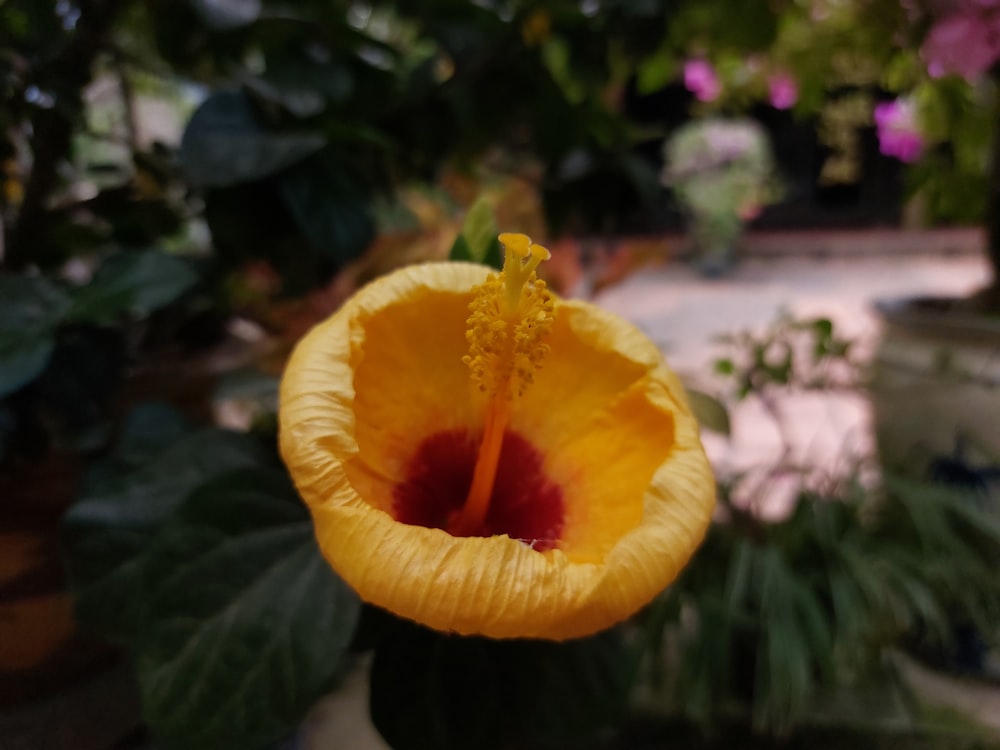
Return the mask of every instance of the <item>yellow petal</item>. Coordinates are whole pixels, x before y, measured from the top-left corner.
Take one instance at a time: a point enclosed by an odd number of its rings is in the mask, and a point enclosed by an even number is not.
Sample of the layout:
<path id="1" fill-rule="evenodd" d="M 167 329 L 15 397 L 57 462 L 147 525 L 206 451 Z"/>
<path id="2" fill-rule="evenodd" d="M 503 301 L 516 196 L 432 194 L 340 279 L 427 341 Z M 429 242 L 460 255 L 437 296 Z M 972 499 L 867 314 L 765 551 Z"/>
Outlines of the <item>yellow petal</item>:
<path id="1" fill-rule="evenodd" d="M 549 343 L 556 353 L 539 373 L 532 388 L 523 396 L 511 426 L 535 445 L 545 446 L 546 473 L 565 490 L 567 519 L 561 547 L 574 561 L 599 561 L 624 534 L 638 525 L 642 517 L 642 500 L 654 472 L 674 448 L 674 408 L 662 408 L 649 401 L 650 373 L 663 359 L 654 345 L 631 324 L 588 303 L 562 300 L 556 307 L 556 322 Z"/>
<path id="2" fill-rule="evenodd" d="M 528 413 L 518 404 L 512 428 L 523 433 L 543 455 L 552 480 L 562 481 L 567 508 L 564 541 L 569 548 L 541 552 L 508 537 L 455 537 L 442 530 L 402 524 L 391 517 L 391 490 L 422 437 L 444 428 L 481 425 L 481 402 L 469 388 L 460 345 L 471 288 L 485 279 L 485 269 L 461 264 L 429 264 L 400 270 L 370 285 L 304 338 L 290 360 L 281 388 L 281 450 L 297 486 L 312 511 L 321 548 L 334 569 L 369 602 L 442 631 L 498 637 L 569 638 L 590 634 L 630 616 L 670 583 L 698 545 L 709 523 L 714 503 L 714 482 L 680 385 L 649 342 L 627 323 L 587 305 L 559 302 L 549 356 L 527 398 L 541 390 Z"/>

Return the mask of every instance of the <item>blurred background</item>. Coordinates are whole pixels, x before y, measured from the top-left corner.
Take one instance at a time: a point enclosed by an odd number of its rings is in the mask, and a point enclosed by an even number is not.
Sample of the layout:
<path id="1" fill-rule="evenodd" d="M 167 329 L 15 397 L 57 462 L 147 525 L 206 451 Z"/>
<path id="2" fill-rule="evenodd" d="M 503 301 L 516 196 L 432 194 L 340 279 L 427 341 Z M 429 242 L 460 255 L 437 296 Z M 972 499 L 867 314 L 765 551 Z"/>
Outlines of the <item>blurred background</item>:
<path id="1" fill-rule="evenodd" d="M 992 0 L 133 0 L 0 0 L 0 749 L 225 748 L 512 748 L 1000 747 L 1000 692 L 997 482 L 1000 476 L 1000 159 L 997 155 L 1000 7 Z M 681 579 L 620 632 L 552 651 L 535 644 L 499 651 L 387 625 L 320 563 L 295 602 L 270 572 L 311 570 L 316 545 L 275 451 L 277 383 L 291 346 L 367 281 L 412 262 L 489 258 L 497 230 L 524 232 L 553 251 L 541 273 L 559 294 L 588 299 L 637 323 L 685 380 L 718 478 L 721 508 L 707 542 Z M 468 703 L 466 688 L 492 678 L 489 706 Z M 544 680 L 497 668 L 499 662 L 537 666 Z M 295 529 L 286 546 L 263 544 L 276 527 Z M 238 498 L 251 484 L 257 493 L 251 514 Z"/>

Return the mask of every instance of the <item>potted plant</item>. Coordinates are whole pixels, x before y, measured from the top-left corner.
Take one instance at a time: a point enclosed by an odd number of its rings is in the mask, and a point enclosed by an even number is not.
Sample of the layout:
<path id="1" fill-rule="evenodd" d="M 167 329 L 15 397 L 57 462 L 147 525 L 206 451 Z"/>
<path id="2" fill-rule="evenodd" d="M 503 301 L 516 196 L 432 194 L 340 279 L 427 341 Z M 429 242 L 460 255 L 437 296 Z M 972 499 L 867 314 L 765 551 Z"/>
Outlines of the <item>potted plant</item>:
<path id="1" fill-rule="evenodd" d="M 665 145 L 664 183 L 673 189 L 674 195 L 686 213 L 692 256 L 701 273 L 712 276 L 724 274 L 736 260 L 738 242 L 746 222 L 755 217 L 763 206 L 775 199 L 777 192 L 774 162 L 768 137 L 763 128 L 752 119 L 710 117 L 693 121 L 681 127 L 670 136 Z"/>

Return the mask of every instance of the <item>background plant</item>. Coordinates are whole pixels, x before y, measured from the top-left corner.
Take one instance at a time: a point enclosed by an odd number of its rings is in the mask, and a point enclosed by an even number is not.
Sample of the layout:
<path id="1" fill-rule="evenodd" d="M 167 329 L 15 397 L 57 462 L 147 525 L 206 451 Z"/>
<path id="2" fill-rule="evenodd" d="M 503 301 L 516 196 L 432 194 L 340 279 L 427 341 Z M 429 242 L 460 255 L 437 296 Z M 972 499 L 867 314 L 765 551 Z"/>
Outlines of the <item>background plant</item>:
<path id="1" fill-rule="evenodd" d="M 815 124 L 818 139 L 828 149 L 816 179 L 826 184 L 856 181 L 870 156 L 865 144 L 871 135 L 876 105 L 898 99 L 913 108 L 924 148 L 920 159 L 904 172 L 908 194 L 917 197 L 923 221 L 938 223 L 979 223 L 987 228 L 986 252 L 993 270 L 991 283 L 970 301 L 971 308 L 995 312 L 998 306 L 996 277 L 1000 262 L 998 170 L 996 63 L 1000 52 L 995 43 L 996 9 L 977 2 L 938 3 L 914 1 L 836 2 L 819 1 L 770 4 L 767 8 L 747 2 L 745 24 L 731 24 L 727 4 L 713 1 L 682 9 L 672 20 L 661 46 L 662 53 L 642 60 L 638 69 L 640 90 L 653 91 L 677 76 L 679 55 L 708 65 L 718 80 L 717 95 L 699 105 L 703 112 L 743 112 L 766 97 L 776 75 L 791 77 L 797 87 L 793 114 Z M 883 139 L 882 153 L 894 153 Z M 956 28 L 959 35 L 946 38 Z"/>
<path id="2" fill-rule="evenodd" d="M 0 6 L 2 106 L 0 125 L 2 255 L 7 325 L 0 334 L 2 421 L 8 445 L 23 445 L 26 433 L 37 433 L 40 447 L 52 440 L 33 392 L 70 334 L 88 339 L 71 357 L 88 357 L 101 376 L 77 385 L 74 402 L 107 422 L 117 387 L 110 385 L 153 353 L 172 345 L 172 356 L 222 341 L 228 318 L 236 312 L 277 324 L 260 305 L 326 288 L 337 272 L 370 247 L 378 228 L 414 227 L 417 220 L 397 198 L 401 187 L 431 183 L 448 170 L 517 173 L 542 197 L 551 230 L 612 231 L 641 207 L 655 204 L 659 191 L 655 167 L 631 152 L 638 138 L 617 107 L 615 94 L 639 59 L 651 53 L 672 9 L 665 4 L 617 2 L 595 7 L 549 2 L 326 3 L 303 3 L 100 0 L 7 1 Z M 179 144 L 151 127 L 153 111 L 186 121 Z M 91 295 L 72 310 L 63 299 Z M 51 303 L 52 313 L 28 310 Z M 95 380 L 108 384 L 100 398 Z"/>
<path id="3" fill-rule="evenodd" d="M 729 254 L 741 233 L 745 222 L 755 217 L 766 204 L 773 201 L 778 191 L 773 156 L 767 134 L 760 125 L 748 118 L 706 118 L 691 122 L 675 131 L 665 143 L 664 182 L 671 187 L 677 200 L 686 209 L 695 243 L 704 254 Z"/>
<path id="4" fill-rule="evenodd" d="M 1000 593 L 992 575 L 1000 545 L 1000 525 L 985 489 L 887 476 L 876 482 L 862 459 L 845 475 L 831 476 L 824 467 L 793 463 L 790 439 L 783 434 L 783 450 L 774 463 L 719 480 L 722 516 L 681 578 L 647 613 L 651 691 L 644 699 L 652 710 L 678 714 L 701 726 L 710 735 L 719 726 L 745 723 L 763 735 L 787 735 L 814 721 L 828 721 L 839 690 L 864 694 L 869 727 L 894 715 L 900 705 L 920 715 L 895 667 L 894 652 L 920 644 L 925 653 L 952 653 L 961 628 L 973 623 L 985 639 L 996 639 L 995 619 Z M 716 361 L 715 372 L 724 378 L 727 400 L 759 399 L 780 433 L 784 432 L 783 401 L 791 395 L 817 389 L 829 393 L 862 385 L 852 342 L 839 336 L 828 318 L 798 320 L 784 315 L 763 332 L 743 332 L 724 338 L 728 353 Z M 728 433 L 729 421 L 725 405 L 698 391 L 694 403 L 709 428 Z M 790 480 L 793 486 L 785 510 L 778 518 L 763 509 L 774 492 L 786 491 Z M 839 719 L 865 722 L 855 712 Z"/>

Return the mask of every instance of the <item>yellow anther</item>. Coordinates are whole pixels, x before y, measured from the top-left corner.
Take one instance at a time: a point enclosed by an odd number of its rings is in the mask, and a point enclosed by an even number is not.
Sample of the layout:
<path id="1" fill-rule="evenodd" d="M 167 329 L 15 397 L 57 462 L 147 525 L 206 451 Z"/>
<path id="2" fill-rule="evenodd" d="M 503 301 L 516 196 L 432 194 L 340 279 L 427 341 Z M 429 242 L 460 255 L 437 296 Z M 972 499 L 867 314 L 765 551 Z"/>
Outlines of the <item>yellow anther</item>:
<path id="1" fill-rule="evenodd" d="M 478 287 L 469 308 L 467 335 L 470 351 L 464 359 L 480 389 L 494 396 L 508 397 L 522 392 L 531 381 L 547 350 L 544 340 L 551 326 L 553 307 L 552 299 L 544 281 L 537 278 L 535 270 L 541 261 L 550 257 L 549 251 L 540 245 L 535 245 L 523 234 L 505 233 L 500 235 L 506 258 L 502 272 L 490 276 L 485 283 Z"/>

